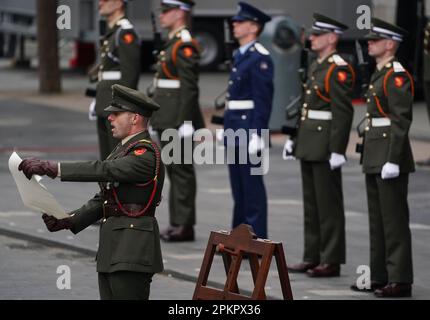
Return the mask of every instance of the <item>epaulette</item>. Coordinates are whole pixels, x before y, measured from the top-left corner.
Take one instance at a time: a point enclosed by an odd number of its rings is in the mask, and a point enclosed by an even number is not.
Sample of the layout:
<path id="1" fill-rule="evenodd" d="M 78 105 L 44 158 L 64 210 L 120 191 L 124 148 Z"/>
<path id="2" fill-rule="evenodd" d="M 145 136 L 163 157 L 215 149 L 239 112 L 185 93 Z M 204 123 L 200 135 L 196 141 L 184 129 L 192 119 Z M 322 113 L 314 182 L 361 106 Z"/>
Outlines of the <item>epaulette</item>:
<path id="1" fill-rule="evenodd" d="M 121 27 L 121 29 L 125 30 L 129 29 L 133 29 L 133 26 L 128 19 L 125 18 L 120 20 L 117 23 L 117 25 Z"/>
<path id="2" fill-rule="evenodd" d="M 270 53 L 263 45 L 257 42 L 254 45 L 255 48 L 260 54 L 265 55 L 269 55 Z"/>
<path id="3" fill-rule="evenodd" d="M 334 63 L 338 66 L 347 66 L 348 64 L 341 56 L 337 54 L 333 54 L 332 56 Z"/>
<path id="4" fill-rule="evenodd" d="M 187 29 L 184 29 L 180 31 L 180 37 L 183 43 L 184 42 L 190 42 L 192 41 L 192 37 L 190 33 Z"/>
<path id="5" fill-rule="evenodd" d="M 400 72 L 405 72 L 405 70 L 403 66 L 402 66 L 400 62 L 396 61 L 394 61 L 393 64 L 393 68 L 395 73 Z"/>

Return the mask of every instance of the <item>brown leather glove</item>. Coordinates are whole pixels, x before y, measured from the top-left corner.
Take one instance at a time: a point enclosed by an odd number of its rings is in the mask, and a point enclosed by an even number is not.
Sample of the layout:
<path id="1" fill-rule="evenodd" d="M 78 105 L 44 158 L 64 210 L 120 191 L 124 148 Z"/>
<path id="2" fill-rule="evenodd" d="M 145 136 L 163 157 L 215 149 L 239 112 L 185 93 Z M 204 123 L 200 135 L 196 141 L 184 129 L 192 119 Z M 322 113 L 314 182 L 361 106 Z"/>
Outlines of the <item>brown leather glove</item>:
<path id="1" fill-rule="evenodd" d="M 47 228 L 50 232 L 55 232 L 61 230 L 67 229 L 68 230 L 72 228 L 73 224 L 71 218 L 67 217 L 69 218 L 57 219 L 57 218 L 53 216 L 49 216 L 49 215 L 45 213 L 41 216 Z"/>
<path id="2" fill-rule="evenodd" d="M 39 159 L 33 158 L 28 159 L 24 159 L 19 165 L 18 170 L 22 171 L 29 180 L 31 179 L 32 175 L 36 174 L 41 176 L 46 175 L 53 179 L 57 177 L 58 173 L 58 163 L 50 161 L 44 161 Z"/>

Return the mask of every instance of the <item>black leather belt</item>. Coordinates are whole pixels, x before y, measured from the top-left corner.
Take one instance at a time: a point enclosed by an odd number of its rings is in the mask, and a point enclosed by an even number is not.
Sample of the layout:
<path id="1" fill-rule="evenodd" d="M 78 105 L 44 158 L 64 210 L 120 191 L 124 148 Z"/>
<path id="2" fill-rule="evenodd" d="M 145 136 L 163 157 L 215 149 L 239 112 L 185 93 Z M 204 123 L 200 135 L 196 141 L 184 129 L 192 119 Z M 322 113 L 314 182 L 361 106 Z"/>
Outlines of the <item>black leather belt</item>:
<path id="1" fill-rule="evenodd" d="M 127 216 L 129 216 L 127 214 L 120 209 L 118 205 L 114 204 L 103 204 L 103 210 L 104 218 L 112 217 Z M 141 204 L 122 204 L 123 209 L 128 212 L 136 213 L 143 210 L 146 206 L 147 205 Z M 148 216 L 153 217 L 154 215 L 154 211 L 156 210 L 148 210 L 142 215 L 144 216 Z"/>

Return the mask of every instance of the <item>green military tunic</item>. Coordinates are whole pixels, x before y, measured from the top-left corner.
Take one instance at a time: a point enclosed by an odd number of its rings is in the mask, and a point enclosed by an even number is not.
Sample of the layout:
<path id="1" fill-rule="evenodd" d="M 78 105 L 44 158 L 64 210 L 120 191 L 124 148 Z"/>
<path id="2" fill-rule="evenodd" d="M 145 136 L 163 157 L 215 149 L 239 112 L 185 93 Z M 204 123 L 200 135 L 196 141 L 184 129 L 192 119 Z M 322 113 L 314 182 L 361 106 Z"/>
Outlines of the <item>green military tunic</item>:
<path id="1" fill-rule="evenodd" d="M 296 139 L 295 156 L 301 160 L 302 186 L 303 184 L 305 246 L 303 262 L 339 264 L 345 262 L 345 236 L 343 195 L 340 169 L 330 170 L 329 160 L 331 153 L 345 154 L 349 138 L 353 116 L 352 99 L 352 90 L 355 76 L 352 68 L 339 54 L 333 53 L 322 61 L 316 60 L 310 65 L 304 89 L 302 114 Z"/>
<path id="2" fill-rule="evenodd" d="M 370 236 L 370 260 L 372 281 L 382 283 L 390 282 L 405 283 L 412 283 L 413 279 L 412 265 L 411 238 L 409 226 L 409 211 L 407 199 L 408 185 L 408 175 L 415 170 L 413 157 L 408 134 L 412 119 L 413 87 L 413 81 L 411 76 L 397 60 L 391 60 L 380 70 L 376 70 L 371 78 L 367 95 L 367 116 L 364 140 L 363 171 L 366 175 L 366 185 L 368 201 Z M 399 165 L 400 173 L 399 177 L 385 180 L 381 178 L 381 172 L 383 165 L 388 162 Z"/>
<path id="3" fill-rule="evenodd" d="M 199 90 L 198 86 L 199 68 L 199 47 L 186 28 L 177 31 L 173 37 L 168 40 L 158 57 L 157 70 L 154 80 L 155 93 L 153 98 L 160 106 L 160 110 L 154 113 L 151 119 L 151 126 L 158 131 L 160 136 L 165 129 L 178 129 L 186 121 L 191 121 L 195 130 L 205 127 L 199 104 Z M 193 226 L 196 219 L 195 214 L 196 178 L 193 164 L 184 164 L 184 158 L 188 159 L 187 163 L 192 163 L 191 154 L 183 154 L 182 163 L 167 165 L 167 171 L 171 184 L 169 192 L 169 202 L 170 224 L 175 225 Z M 163 148 L 169 141 L 161 141 Z"/>
<path id="4" fill-rule="evenodd" d="M 163 265 L 160 244 L 158 223 L 154 216 L 156 205 L 160 202 L 164 178 L 164 168 L 162 164 L 158 176 L 158 182 L 154 201 L 145 215 L 140 217 L 116 216 L 104 219 L 103 204 L 105 200 L 101 192 L 79 209 L 72 212 L 73 233 L 77 233 L 99 220 L 103 218 L 100 230 L 99 246 L 97 256 L 97 270 L 102 277 L 112 276 L 114 281 L 120 274 L 125 283 L 133 283 L 132 279 L 135 278 L 135 286 L 139 285 L 139 280 L 143 277 L 148 286 L 143 288 L 149 292 L 149 284 L 148 275 L 163 271 Z M 152 190 L 152 185 L 144 188 L 135 184 L 141 184 L 154 179 L 156 163 L 154 149 L 150 148 L 145 140 L 151 139 L 147 131 L 133 137 L 123 145 L 119 144 L 105 161 L 98 161 L 71 163 L 61 163 L 61 181 L 99 182 L 104 184 L 112 182 L 115 187 L 119 201 L 123 204 L 148 204 Z M 102 298 L 133 297 L 136 290 L 126 285 L 119 286 L 121 292 L 116 292 L 112 295 L 107 294 L 101 283 L 100 288 Z"/>
<path id="5" fill-rule="evenodd" d="M 424 91 L 429 119 L 430 121 L 430 20 L 426 25 L 424 32 L 423 49 L 424 47 L 423 58 L 423 75 L 424 87 Z"/>
<path id="6" fill-rule="evenodd" d="M 100 59 L 99 63 L 90 73 L 91 81 L 97 81 L 96 91 L 96 103 L 95 108 L 98 119 L 97 123 L 100 153 L 101 160 L 104 160 L 110 153 L 119 141 L 112 136 L 110 124 L 107 118 L 107 113 L 103 110 L 109 106 L 112 95 L 111 88 L 113 84 L 120 84 L 133 89 L 137 89 L 140 72 L 140 41 L 135 31 L 133 26 L 128 19 L 122 18 L 113 27 L 108 29 L 106 33 L 101 40 L 101 43 L 99 55 Z"/>

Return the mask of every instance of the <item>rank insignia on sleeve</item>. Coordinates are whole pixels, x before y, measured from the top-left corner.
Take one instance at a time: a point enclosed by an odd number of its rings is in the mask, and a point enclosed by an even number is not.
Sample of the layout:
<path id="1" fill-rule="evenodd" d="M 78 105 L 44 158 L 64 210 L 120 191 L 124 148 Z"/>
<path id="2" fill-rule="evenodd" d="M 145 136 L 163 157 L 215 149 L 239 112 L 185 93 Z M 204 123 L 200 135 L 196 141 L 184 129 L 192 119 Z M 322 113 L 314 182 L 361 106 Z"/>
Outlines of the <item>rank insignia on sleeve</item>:
<path id="1" fill-rule="evenodd" d="M 347 77 L 347 73 L 344 71 L 340 71 L 337 73 L 337 77 L 338 81 L 342 83 L 346 81 Z"/>
<path id="2" fill-rule="evenodd" d="M 268 69 L 268 64 L 265 62 L 261 62 L 260 67 L 260 69 L 264 70 Z"/>
<path id="3" fill-rule="evenodd" d="M 125 43 L 128 44 L 132 43 L 134 40 L 134 35 L 131 33 L 127 33 L 125 34 L 124 34 L 122 38 Z"/>
<path id="4" fill-rule="evenodd" d="M 193 49 L 189 47 L 187 47 L 183 49 L 184 56 L 188 58 L 192 56 L 193 54 Z"/>
<path id="5" fill-rule="evenodd" d="M 404 78 L 399 76 L 398 76 L 394 78 L 394 82 L 395 86 L 399 88 L 403 86 L 404 82 Z"/>
<path id="6" fill-rule="evenodd" d="M 136 156 L 140 156 L 144 154 L 146 151 L 146 149 L 140 148 L 141 149 L 136 149 L 134 152 L 134 153 Z"/>

